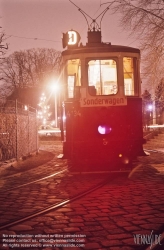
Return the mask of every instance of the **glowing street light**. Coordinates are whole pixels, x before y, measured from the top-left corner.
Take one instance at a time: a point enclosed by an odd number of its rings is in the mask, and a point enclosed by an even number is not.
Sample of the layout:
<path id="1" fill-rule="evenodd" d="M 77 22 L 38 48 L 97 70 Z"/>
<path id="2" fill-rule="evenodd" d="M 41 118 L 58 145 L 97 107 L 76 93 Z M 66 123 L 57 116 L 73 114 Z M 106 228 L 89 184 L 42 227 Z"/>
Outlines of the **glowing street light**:
<path id="1" fill-rule="evenodd" d="M 51 81 L 50 85 L 51 89 L 54 93 L 55 103 L 55 127 L 58 127 L 58 118 L 57 107 L 58 109 L 57 100 L 57 93 L 59 90 L 59 86 L 57 81 L 53 80 L 54 81 Z"/>
<path id="2" fill-rule="evenodd" d="M 149 104 L 151 105 L 148 105 L 148 110 L 151 111 L 153 110 L 153 105 Z"/>

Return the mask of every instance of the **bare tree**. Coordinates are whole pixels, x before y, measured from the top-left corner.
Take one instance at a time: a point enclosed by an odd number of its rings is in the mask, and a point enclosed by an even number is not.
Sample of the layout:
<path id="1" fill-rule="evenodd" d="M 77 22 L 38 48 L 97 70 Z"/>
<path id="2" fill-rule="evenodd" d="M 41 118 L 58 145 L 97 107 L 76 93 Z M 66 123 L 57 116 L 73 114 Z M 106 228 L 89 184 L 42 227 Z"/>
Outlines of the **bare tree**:
<path id="1" fill-rule="evenodd" d="M 119 11 L 121 17 L 120 22 L 121 26 L 125 29 L 131 31 L 131 35 L 140 41 L 141 48 L 142 54 L 142 60 L 143 72 L 142 78 L 147 79 L 146 83 L 149 83 L 149 88 L 154 91 L 156 85 L 162 77 L 164 71 L 164 67 L 162 63 L 164 58 L 164 1 L 162 0 L 113 0 L 109 1 L 105 1 L 101 4 L 107 4 L 112 13 L 118 13 Z"/>
<path id="2" fill-rule="evenodd" d="M 162 109 L 160 110 L 164 110 L 164 79 L 163 77 L 157 86 L 156 85 L 155 94 L 155 99 L 157 108 Z"/>
<path id="3" fill-rule="evenodd" d="M 2 31 L 2 33 L 0 33 L 0 59 L 2 59 L 2 55 L 3 57 L 5 53 L 8 48 L 8 44 L 6 43 L 5 45 L 4 42 L 6 39 L 5 35 Z"/>
<path id="4" fill-rule="evenodd" d="M 46 82 L 50 77 L 58 74 L 60 65 L 61 53 L 53 49 L 44 49 L 46 48 L 41 49 L 32 49 L 23 51 L 15 52 L 8 57 L 4 59 L 4 62 L 0 70 L 3 77 L 4 83 L 4 88 L 6 91 L 6 93 L 15 89 L 19 89 L 32 87 L 46 84 Z"/>
<path id="5" fill-rule="evenodd" d="M 6 43 L 5 42 L 5 41 L 7 38 L 4 33 L 5 32 L 0 32 L 0 68 L 1 66 L 2 65 L 4 60 L 4 56 L 8 48 L 8 44 Z M 4 94 L 4 92 L 2 86 L 3 77 L 0 71 L 0 94 L 1 92 L 0 98 L 0 102 L 2 102 Z M 0 28 L 2 28 L 1 26 Z"/>
<path id="6" fill-rule="evenodd" d="M 164 79 L 163 77 L 157 85 L 155 91 L 155 101 L 156 107 L 157 119 L 157 123 L 159 124 L 163 124 L 164 118 Z"/>

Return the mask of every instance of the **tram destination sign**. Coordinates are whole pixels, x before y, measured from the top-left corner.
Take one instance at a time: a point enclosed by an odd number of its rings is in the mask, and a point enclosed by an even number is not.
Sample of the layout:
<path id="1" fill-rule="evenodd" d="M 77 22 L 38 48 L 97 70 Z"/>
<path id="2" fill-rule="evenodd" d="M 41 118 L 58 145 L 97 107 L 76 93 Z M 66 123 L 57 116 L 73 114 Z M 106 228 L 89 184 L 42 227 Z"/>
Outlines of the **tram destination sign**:
<path id="1" fill-rule="evenodd" d="M 90 95 L 87 92 L 85 88 L 81 89 L 81 93 L 80 106 L 83 107 L 98 107 L 105 106 L 103 107 L 112 106 L 126 106 L 127 104 L 127 100 L 126 96 L 121 95 L 103 96 L 94 96 L 94 97 Z"/>
<path id="2" fill-rule="evenodd" d="M 80 102 L 80 106 L 83 107 L 88 107 L 105 106 L 123 106 L 127 105 L 127 98 L 123 97 L 112 97 L 114 96 L 106 98 L 101 97 L 91 98 L 81 98 Z"/>

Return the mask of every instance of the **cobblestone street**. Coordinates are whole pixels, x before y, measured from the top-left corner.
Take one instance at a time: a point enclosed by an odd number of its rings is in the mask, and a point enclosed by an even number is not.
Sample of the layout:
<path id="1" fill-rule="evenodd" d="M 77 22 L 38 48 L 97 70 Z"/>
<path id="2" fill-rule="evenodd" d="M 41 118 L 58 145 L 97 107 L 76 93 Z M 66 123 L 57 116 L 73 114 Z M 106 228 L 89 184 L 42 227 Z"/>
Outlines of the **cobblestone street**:
<path id="1" fill-rule="evenodd" d="M 164 175 L 163 168 L 164 157 L 163 153 L 155 152 L 151 152 L 150 156 L 139 157 L 135 167 L 127 178 L 127 175 L 115 176 L 105 185 L 80 199 L 75 200 L 59 208 L 46 213 L 13 226 L 0 230 L 2 240 L 8 239 L 8 235 L 14 235 L 19 240 L 22 234 L 23 240 L 22 246 L 18 241 L 13 249 L 23 249 L 23 244 L 30 242 L 25 249 L 29 249 L 37 250 L 42 249 L 51 250 L 49 249 L 63 250 L 78 249 L 103 250 L 107 249 L 112 250 L 137 250 L 149 248 L 160 244 L 162 237 L 161 235 L 164 231 Z M 5 193 L 1 192 L 0 196 L 1 206 L 0 211 L 1 223 L 6 222 L 11 217 L 16 218 L 20 212 L 24 215 L 29 214 L 35 208 L 39 209 L 44 206 L 63 199 L 69 199 L 73 194 L 86 188 L 95 183 L 100 177 L 95 176 L 91 178 L 80 175 L 70 174 L 71 178 L 68 184 L 63 174 L 55 181 L 44 180 L 41 184 L 33 185 L 31 188 L 27 187 L 9 192 L 7 198 Z M 57 153 L 53 160 L 39 167 L 37 172 L 47 169 L 55 170 L 55 165 L 59 170 L 62 165 L 62 160 L 57 159 Z M 144 244 L 139 237 L 150 237 L 152 234 L 159 238 L 156 244 L 150 241 Z M 55 153 L 56 147 L 52 144 L 48 143 L 44 143 L 41 148 Z M 5 245 L 1 244 L 1 249 L 10 249 L 9 244 Z M 32 175 L 33 171 L 29 169 L 28 176 Z M 15 204 L 9 200 L 15 198 Z M 66 237 L 70 239 L 69 244 L 66 240 Z M 1 186 L 3 189 L 3 184 L 1 181 Z M 25 207 L 21 210 L 23 206 L 25 202 Z M 8 207 L 6 211 L 3 208 Z M 35 242 L 32 246 L 32 241 Z"/>

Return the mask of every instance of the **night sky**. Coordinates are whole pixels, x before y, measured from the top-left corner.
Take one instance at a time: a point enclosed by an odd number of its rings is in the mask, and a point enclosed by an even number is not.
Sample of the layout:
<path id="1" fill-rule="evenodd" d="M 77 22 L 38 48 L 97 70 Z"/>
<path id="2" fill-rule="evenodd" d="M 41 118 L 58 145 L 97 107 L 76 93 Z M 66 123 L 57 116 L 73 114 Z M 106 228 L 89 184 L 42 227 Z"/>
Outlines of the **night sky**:
<path id="1" fill-rule="evenodd" d="M 87 36 L 87 24 L 83 16 L 74 5 L 69 2 L 69 0 L 0 0 L 0 21 L 1 31 L 4 31 L 8 37 L 7 42 L 9 45 L 8 55 L 16 51 L 42 47 L 43 48 L 53 48 L 62 51 L 62 44 L 61 40 L 62 34 L 71 29 L 77 30 L 81 36 L 81 42 L 85 45 Z M 129 34 L 127 31 L 123 31 L 119 26 L 119 14 L 112 15 L 109 10 L 103 18 L 101 30 L 102 30 L 102 42 L 110 42 L 113 44 L 120 44 L 135 47 L 139 46 L 134 37 L 129 38 Z M 103 0 L 72 0 L 77 5 L 89 15 L 94 18 L 98 16 L 108 5 L 104 5 L 100 7 L 100 4 L 108 1 Z M 90 19 L 88 19 L 89 23 Z"/>

